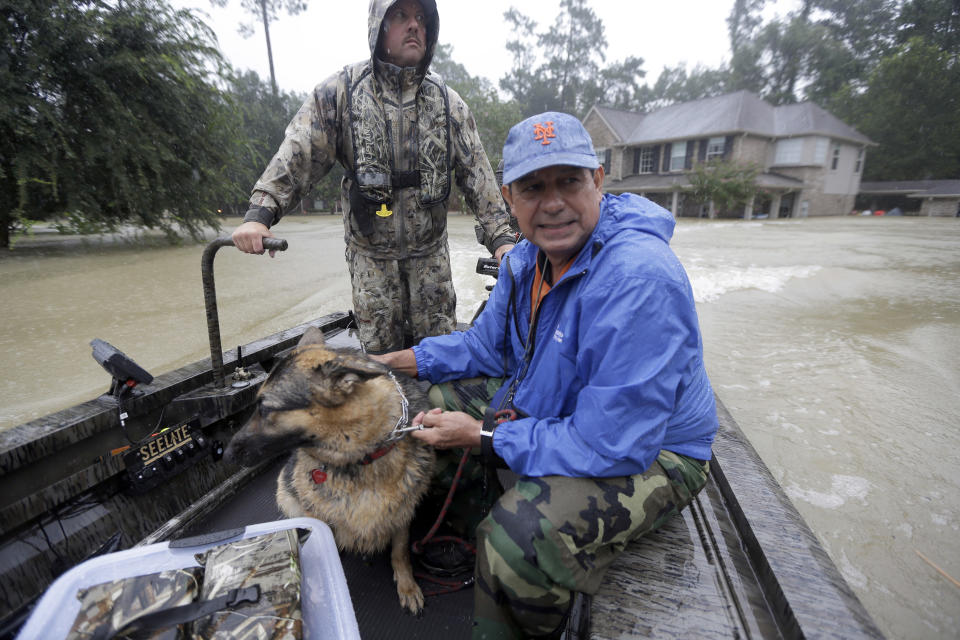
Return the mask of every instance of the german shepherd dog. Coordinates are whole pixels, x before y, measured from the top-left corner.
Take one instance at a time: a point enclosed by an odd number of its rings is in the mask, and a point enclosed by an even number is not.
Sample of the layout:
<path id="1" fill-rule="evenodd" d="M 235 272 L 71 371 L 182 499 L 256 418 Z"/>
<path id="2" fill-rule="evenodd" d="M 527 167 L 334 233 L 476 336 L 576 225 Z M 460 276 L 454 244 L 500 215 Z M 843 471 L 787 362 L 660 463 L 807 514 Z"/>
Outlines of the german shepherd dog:
<path id="1" fill-rule="evenodd" d="M 371 555 L 392 545 L 391 563 L 401 605 L 416 614 L 422 609 L 424 597 L 412 574 L 408 533 L 416 507 L 430 483 L 435 457 L 432 447 L 394 432 L 407 419 L 430 408 L 426 394 L 413 380 L 353 350 L 326 347 L 322 331 L 311 326 L 295 348 L 274 366 L 258 393 L 254 415 L 233 437 L 226 452 L 226 459 L 250 467 L 272 455 L 286 451 L 293 451 L 279 476 L 276 498 L 280 511 L 287 517 L 312 516 L 330 525 L 340 550 Z"/>

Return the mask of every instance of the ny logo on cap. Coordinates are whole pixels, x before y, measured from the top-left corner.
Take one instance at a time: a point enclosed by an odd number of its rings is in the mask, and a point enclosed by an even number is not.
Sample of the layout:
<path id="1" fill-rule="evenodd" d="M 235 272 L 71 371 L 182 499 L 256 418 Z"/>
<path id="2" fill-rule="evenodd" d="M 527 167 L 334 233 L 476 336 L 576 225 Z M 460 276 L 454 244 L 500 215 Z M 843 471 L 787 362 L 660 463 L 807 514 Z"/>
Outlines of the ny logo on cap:
<path id="1" fill-rule="evenodd" d="M 540 140 L 542 145 L 550 145 L 550 138 L 556 138 L 553 127 L 553 121 L 548 121 L 545 123 L 534 123 L 534 140 Z"/>

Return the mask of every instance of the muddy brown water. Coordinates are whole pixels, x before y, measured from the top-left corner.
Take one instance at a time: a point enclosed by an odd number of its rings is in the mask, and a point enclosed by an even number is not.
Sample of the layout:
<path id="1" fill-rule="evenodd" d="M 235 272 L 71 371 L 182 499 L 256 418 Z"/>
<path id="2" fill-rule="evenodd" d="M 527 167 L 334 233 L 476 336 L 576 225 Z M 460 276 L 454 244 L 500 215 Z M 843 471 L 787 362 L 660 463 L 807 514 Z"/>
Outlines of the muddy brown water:
<path id="1" fill-rule="evenodd" d="M 960 625 L 960 590 L 919 556 L 918 551 L 952 577 L 960 579 L 960 295 L 960 220 L 917 218 L 816 218 L 778 221 L 680 221 L 672 245 L 689 272 L 698 304 L 708 369 L 714 387 L 881 628 L 890 638 L 957 638 Z M 97 336 L 121 349 L 154 375 L 209 356 L 200 274 L 201 246 L 70 238 L 40 232 L 0 258 L 0 366 L 0 428 L 6 428 L 98 395 L 109 387 L 109 376 L 91 359 L 89 341 Z M 290 242 L 290 250 L 274 258 L 247 256 L 228 248 L 217 253 L 215 270 L 223 346 L 227 349 L 320 315 L 350 308 L 349 282 L 343 256 L 343 227 L 336 216 L 287 217 L 275 231 Z M 460 321 L 469 320 L 493 279 L 473 273 L 479 250 L 469 216 L 451 215 L 450 234 Z"/>

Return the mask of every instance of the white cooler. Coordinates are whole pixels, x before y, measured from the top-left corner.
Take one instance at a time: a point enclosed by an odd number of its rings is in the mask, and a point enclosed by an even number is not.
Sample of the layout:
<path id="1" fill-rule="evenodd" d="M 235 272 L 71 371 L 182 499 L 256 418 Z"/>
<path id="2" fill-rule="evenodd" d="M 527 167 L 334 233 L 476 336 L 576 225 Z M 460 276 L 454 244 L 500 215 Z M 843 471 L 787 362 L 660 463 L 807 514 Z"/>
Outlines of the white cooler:
<path id="1" fill-rule="evenodd" d="M 302 617 L 304 638 L 310 640 L 360 640 L 359 631 L 337 548 L 329 527 L 319 520 L 303 517 L 250 525 L 234 536 L 194 546 L 171 548 L 169 541 L 130 549 L 93 558 L 64 573 L 48 588 L 18 635 L 17 640 L 59 640 L 66 637 L 80 609 L 77 593 L 81 589 L 106 582 L 169 570 L 199 565 L 194 556 L 213 547 L 233 541 L 293 528 L 308 529 L 312 532 L 300 548 Z"/>

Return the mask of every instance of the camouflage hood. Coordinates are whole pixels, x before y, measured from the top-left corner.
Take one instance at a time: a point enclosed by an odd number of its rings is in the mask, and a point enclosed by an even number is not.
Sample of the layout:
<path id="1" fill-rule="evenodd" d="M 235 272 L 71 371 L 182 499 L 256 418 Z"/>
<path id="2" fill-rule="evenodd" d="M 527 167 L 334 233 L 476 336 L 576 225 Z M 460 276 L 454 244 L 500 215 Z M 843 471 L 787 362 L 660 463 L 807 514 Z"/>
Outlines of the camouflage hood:
<path id="1" fill-rule="evenodd" d="M 372 62 L 378 58 L 380 53 L 379 48 L 384 18 L 389 8 L 396 4 L 397 0 L 371 0 L 369 6 L 368 29 L 368 40 Z M 432 0 L 418 0 L 427 15 L 427 31 L 425 56 L 419 67 L 421 71 L 425 71 L 429 66 L 433 57 L 438 39 L 439 17 L 436 2 Z"/>

